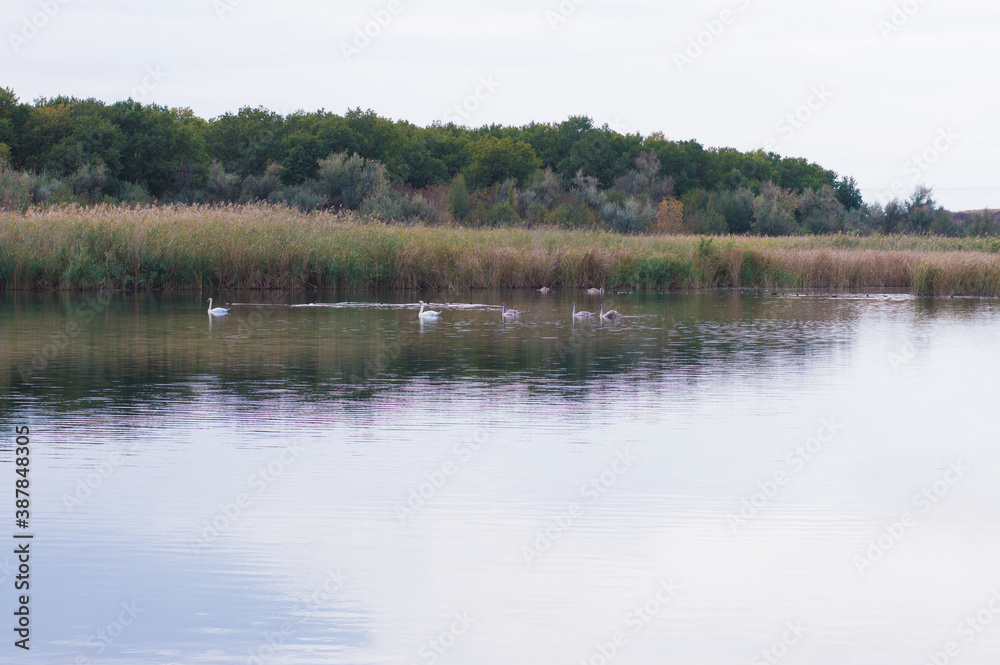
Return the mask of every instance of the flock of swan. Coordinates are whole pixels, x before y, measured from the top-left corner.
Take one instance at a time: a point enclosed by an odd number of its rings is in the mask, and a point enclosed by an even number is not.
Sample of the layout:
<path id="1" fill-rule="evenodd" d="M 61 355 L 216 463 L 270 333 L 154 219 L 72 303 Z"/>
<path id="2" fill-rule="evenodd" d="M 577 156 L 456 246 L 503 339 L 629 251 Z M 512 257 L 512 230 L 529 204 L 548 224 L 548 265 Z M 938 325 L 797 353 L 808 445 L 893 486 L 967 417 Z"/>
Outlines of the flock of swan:
<path id="1" fill-rule="evenodd" d="M 441 312 L 427 309 L 427 302 L 419 300 L 420 309 L 417 317 L 422 321 L 440 320 Z M 213 307 L 213 298 L 208 298 L 208 316 L 214 317 L 227 316 L 232 308 Z M 501 317 L 504 321 L 520 319 L 521 312 L 514 309 L 508 309 L 505 302 L 501 304 Z M 621 318 L 621 314 L 615 310 L 605 311 L 605 307 L 602 302 L 598 319 L 614 321 Z M 572 318 L 576 320 L 581 319 L 591 319 L 595 316 L 593 312 L 585 311 L 577 311 L 577 303 L 573 302 Z M 591 295 L 599 295 L 605 293 L 603 288 L 598 289 L 592 288 L 586 292 Z M 551 289 L 546 287 L 538 290 L 543 293 L 551 293 Z"/>

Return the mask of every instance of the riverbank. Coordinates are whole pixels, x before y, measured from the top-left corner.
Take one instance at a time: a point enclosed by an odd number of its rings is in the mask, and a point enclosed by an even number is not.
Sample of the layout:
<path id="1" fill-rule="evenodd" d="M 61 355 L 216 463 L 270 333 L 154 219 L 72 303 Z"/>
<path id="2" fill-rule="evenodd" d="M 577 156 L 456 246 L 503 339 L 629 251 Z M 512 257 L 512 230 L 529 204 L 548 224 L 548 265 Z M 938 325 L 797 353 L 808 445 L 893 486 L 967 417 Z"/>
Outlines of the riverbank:
<path id="1" fill-rule="evenodd" d="M 911 237 L 796 236 L 783 238 L 671 236 L 626 236 L 605 232 L 384 225 L 349 214 L 303 214 L 288 208 L 257 205 L 224 207 L 184 206 L 133 209 L 113 206 L 52 208 L 18 213 L 0 213 L 0 290 L 103 289 L 126 290 L 355 288 L 362 289 L 564 288 L 673 289 L 727 287 L 782 288 L 903 288 L 922 295 L 1000 295 L 1000 240 Z"/>

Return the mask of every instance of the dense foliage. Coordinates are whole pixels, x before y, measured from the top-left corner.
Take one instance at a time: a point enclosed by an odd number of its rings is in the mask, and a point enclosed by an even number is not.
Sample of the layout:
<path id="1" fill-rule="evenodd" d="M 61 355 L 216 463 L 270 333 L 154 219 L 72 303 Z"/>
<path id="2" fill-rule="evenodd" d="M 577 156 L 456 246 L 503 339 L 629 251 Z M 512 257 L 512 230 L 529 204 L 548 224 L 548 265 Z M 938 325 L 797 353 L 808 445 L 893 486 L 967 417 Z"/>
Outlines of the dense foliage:
<path id="1" fill-rule="evenodd" d="M 306 210 L 343 207 L 385 220 L 437 222 L 451 220 L 470 225 L 500 226 L 541 224 L 572 228 L 606 228 L 630 233 L 650 231 L 773 235 L 854 231 L 957 234 L 961 229 L 932 200 L 930 190 L 920 189 L 907 202 L 895 201 L 884 207 L 864 204 L 854 180 L 806 161 L 761 151 L 745 153 L 729 148 L 706 148 L 694 140 L 670 141 L 663 135 L 620 134 L 585 117 L 572 117 L 558 124 L 534 123 L 523 127 L 435 125 L 423 128 L 355 108 L 342 115 L 321 111 L 282 116 L 262 108 L 246 108 L 206 121 L 190 111 L 128 101 L 107 104 L 99 100 L 58 97 L 23 104 L 10 89 L 0 89 L 0 207 L 10 209 L 64 202 L 187 203 L 284 203 Z M 986 214 L 961 228 L 981 236 L 996 233 L 993 217 Z"/>

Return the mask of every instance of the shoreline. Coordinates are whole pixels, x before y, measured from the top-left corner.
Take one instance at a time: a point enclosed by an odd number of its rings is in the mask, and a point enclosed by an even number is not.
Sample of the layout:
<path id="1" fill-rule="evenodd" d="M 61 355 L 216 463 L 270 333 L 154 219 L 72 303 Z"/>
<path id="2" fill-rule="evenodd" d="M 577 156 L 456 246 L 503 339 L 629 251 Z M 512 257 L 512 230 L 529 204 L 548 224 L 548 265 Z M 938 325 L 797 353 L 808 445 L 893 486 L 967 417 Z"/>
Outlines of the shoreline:
<path id="1" fill-rule="evenodd" d="M 7 292 L 102 291 L 120 292 L 226 290 L 269 291 L 310 291 L 320 289 L 400 291 L 551 288 L 561 290 L 601 287 L 620 290 L 789 289 L 871 290 L 902 289 L 916 295 L 1000 296 L 1000 239 L 911 236 L 789 236 L 785 237 L 646 235 L 629 236 L 603 231 L 544 228 L 491 228 L 387 224 L 348 213 L 303 213 L 281 206 L 254 205 L 248 206 L 170 206 L 146 208 L 69 206 L 0 214 L 0 290 Z"/>

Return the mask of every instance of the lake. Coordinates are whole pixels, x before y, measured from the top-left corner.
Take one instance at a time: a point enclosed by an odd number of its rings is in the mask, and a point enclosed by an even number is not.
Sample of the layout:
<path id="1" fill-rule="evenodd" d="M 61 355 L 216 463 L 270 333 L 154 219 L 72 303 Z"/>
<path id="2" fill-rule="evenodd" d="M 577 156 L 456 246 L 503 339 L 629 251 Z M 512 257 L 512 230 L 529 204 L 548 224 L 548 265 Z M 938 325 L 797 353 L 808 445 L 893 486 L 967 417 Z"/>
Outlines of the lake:
<path id="1" fill-rule="evenodd" d="M 9 535 L 31 533 L 31 653 L 16 648 L 9 626 L 2 661 L 11 663 L 288 664 L 771 664 L 993 663 L 1000 652 L 1000 452 L 995 388 L 1000 364 L 1000 309 L 996 300 L 914 298 L 906 294 L 733 293 L 609 294 L 510 292 L 391 294 L 332 293 L 92 294 L 4 295 L 0 301 L 0 412 L 6 444 L 0 471 Z M 30 427 L 30 527 L 14 527 L 15 427 Z M 16 559 L 10 546 L 0 554 L 2 605 L 14 625 Z M 624 314 L 620 322 L 571 321 L 572 300 L 593 311 L 603 302 Z M 422 297 L 443 313 L 439 322 L 419 323 L 413 302 Z M 209 318 L 207 296 L 235 304 L 229 317 Z M 501 320 L 502 301 L 523 311 L 520 321 Z"/>

